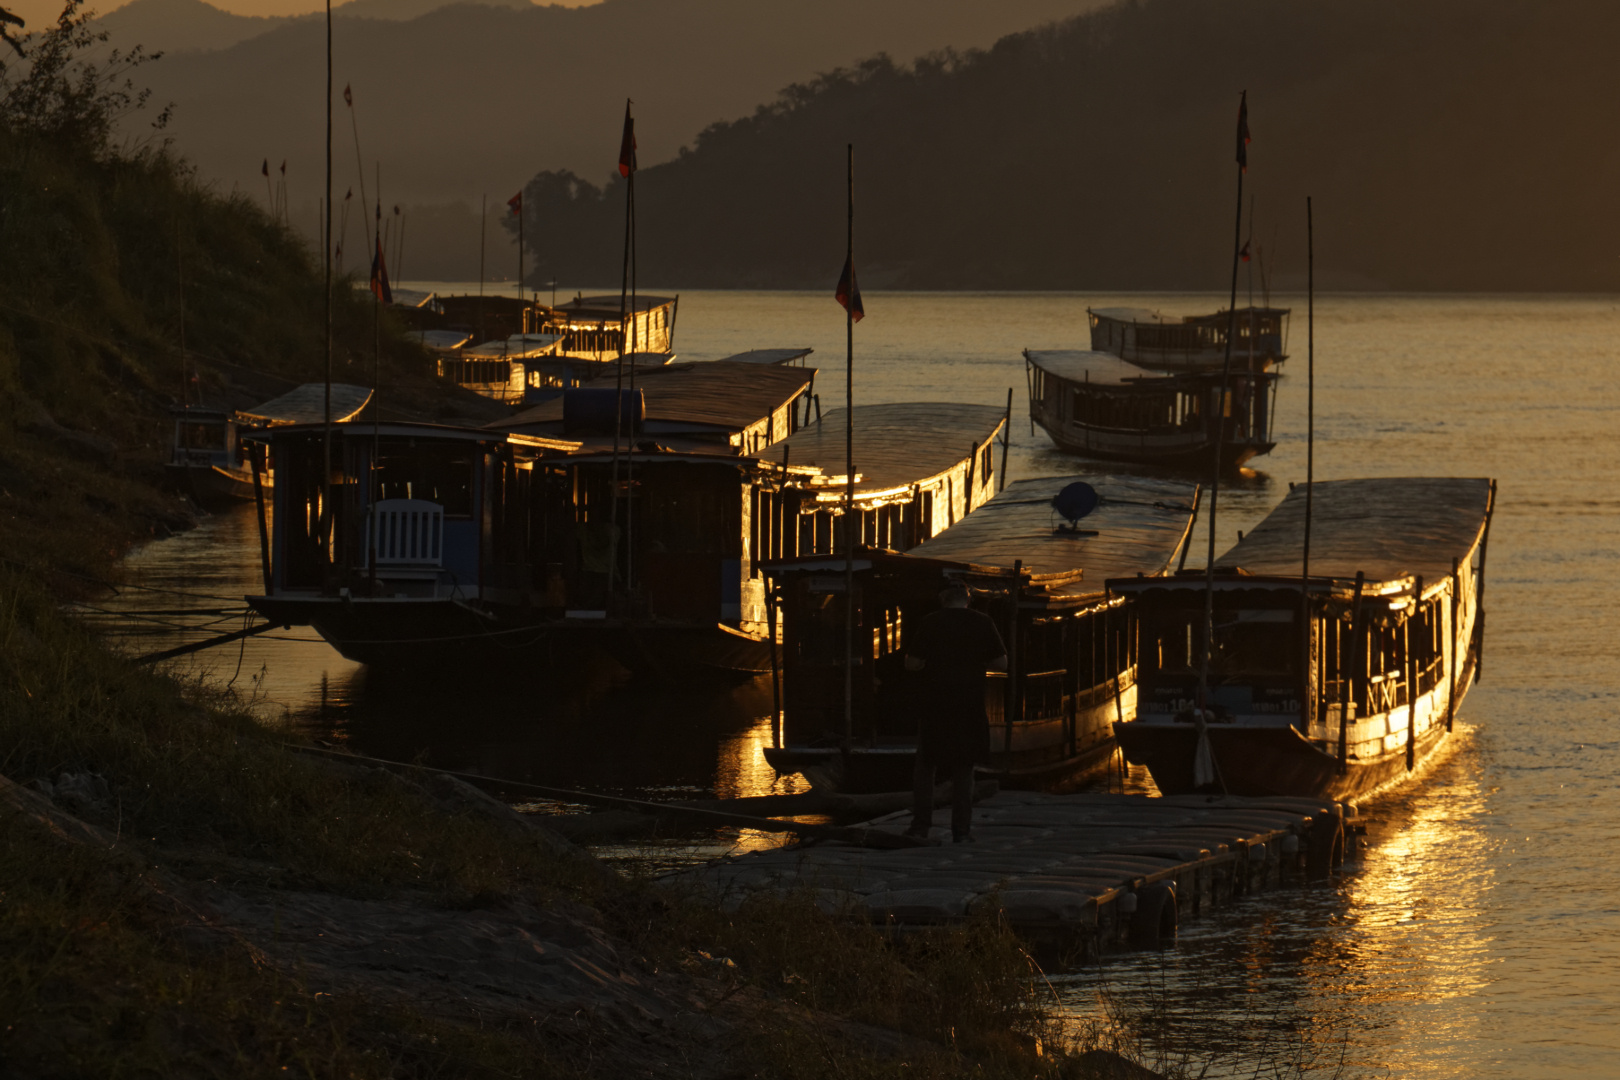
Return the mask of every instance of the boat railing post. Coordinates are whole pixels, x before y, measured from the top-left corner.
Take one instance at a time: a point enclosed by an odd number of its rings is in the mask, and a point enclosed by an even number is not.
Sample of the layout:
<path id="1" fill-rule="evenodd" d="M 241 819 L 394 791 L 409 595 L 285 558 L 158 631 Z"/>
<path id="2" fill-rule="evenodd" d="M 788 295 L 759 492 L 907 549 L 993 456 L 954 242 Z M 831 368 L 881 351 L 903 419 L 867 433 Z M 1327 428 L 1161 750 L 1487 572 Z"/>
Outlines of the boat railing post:
<path id="1" fill-rule="evenodd" d="M 1476 572 L 1474 602 L 1474 621 L 1471 645 L 1475 660 L 1474 683 L 1478 683 L 1482 677 L 1485 610 L 1483 601 L 1485 589 L 1485 570 L 1490 526 L 1494 511 L 1496 491 L 1496 480 L 1490 481 L 1490 493 L 1486 513 L 1485 529 L 1479 545 L 1479 564 Z"/>
<path id="2" fill-rule="evenodd" d="M 1406 769 L 1410 772 L 1415 766 L 1415 738 L 1416 734 L 1415 715 L 1418 698 L 1418 684 L 1419 670 L 1412 644 L 1411 623 L 1421 615 L 1422 608 L 1423 578 L 1419 576 L 1414 580 L 1412 610 L 1402 627 L 1402 638 L 1406 655 L 1408 710 L 1408 725 L 1406 751 Z"/>
<path id="3" fill-rule="evenodd" d="M 1341 640 L 1340 657 L 1340 715 L 1338 753 L 1338 771 L 1341 776 L 1348 771 L 1348 729 L 1355 661 L 1360 654 L 1365 630 L 1362 620 L 1362 595 L 1366 572 L 1358 570 L 1355 581 L 1355 593 L 1352 603 L 1351 630 L 1347 644 Z"/>
<path id="4" fill-rule="evenodd" d="M 268 597 L 273 591 L 272 568 L 266 506 L 262 480 L 262 473 L 264 469 L 264 446 L 256 442 L 250 445 L 250 457 L 257 514 L 257 520 L 261 552 L 261 559 L 265 593 Z"/>
<path id="5" fill-rule="evenodd" d="M 1452 568 L 1450 580 L 1450 619 L 1447 636 L 1448 668 L 1448 692 L 1446 726 L 1448 732 L 1453 730 L 1457 689 L 1456 675 L 1457 671 L 1459 596 L 1459 561 L 1455 556 L 1452 560 Z"/>
<path id="6" fill-rule="evenodd" d="M 772 731 L 773 748 L 781 749 L 783 745 L 783 734 L 782 693 L 778 654 L 777 629 L 777 591 L 775 579 L 767 578 L 766 599 L 773 698 Z"/>
<path id="7" fill-rule="evenodd" d="M 1014 564 L 1012 584 L 1009 591 L 1011 612 L 1009 618 L 1009 639 L 1007 643 L 1007 684 L 1004 708 L 1004 750 L 1011 752 L 1013 726 L 1019 703 L 1019 675 L 1018 671 L 1019 651 L 1019 607 L 1021 596 L 1022 560 L 1017 559 Z"/>
<path id="8" fill-rule="evenodd" d="M 1001 458 L 1001 472 L 998 484 L 997 491 L 1005 490 L 1007 474 L 1008 452 L 1010 441 L 1010 423 L 1014 389 L 1009 386 L 1005 417 L 1004 421 Z"/>

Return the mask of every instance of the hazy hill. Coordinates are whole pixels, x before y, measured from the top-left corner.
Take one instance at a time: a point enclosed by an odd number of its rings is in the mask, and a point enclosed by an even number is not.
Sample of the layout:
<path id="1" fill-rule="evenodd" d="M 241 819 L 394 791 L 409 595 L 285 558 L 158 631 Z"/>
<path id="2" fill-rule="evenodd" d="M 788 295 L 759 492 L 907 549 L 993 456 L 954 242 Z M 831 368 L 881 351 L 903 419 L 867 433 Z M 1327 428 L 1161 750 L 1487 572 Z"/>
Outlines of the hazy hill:
<path id="1" fill-rule="evenodd" d="M 625 97 L 637 100 L 643 162 L 666 160 L 716 118 L 747 114 L 784 86 L 882 50 L 903 59 L 948 46 L 988 45 L 1002 35 L 1097 6 L 1098 0 L 820 0 L 610 0 L 587 8 L 447 6 L 408 21 L 335 19 L 336 86 L 353 83 L 367 174 L 380 159 L 385 199 L 409 203 L 475 203 L 483 190 L 504 199 L 539 170 L 566 168 L 600 179 L 614 167 Z M 206 177 L 256 195 L 264 190 L 259 163 L 287 158 L 291 205 L 313 220 L 324 134 L 324 31 L 320 21 L 298 17 L 223 50 L 178 53 L 145 70 L 157 100 L 177 103 L 170 134 Z M 337 100 L 337 190 L 357 185 L 349 114 Z M 369 11 L 382 0 L 355 0 L 337 11 Z M 135 7 L 198 0 L 137 0 Z M 141 40 L 133 29 L 118 45 Z"/>
<path id="2" fill-rule="evenodd" d="M 128 4 L 113 10 L 96 21 L 112 35 L 112 42 L 122 47 L 139 43 L 152 51 L 174 52 L 224 48 L 260 35 L 288 22 L 287 18 L 243 16 L 222 10 L 201 0 L 133 0 Z"/>
<path id="3" fill-rule="evenodd" d="M 1002 40 L 987 52 L 907 68 L 874 61 L 857 72 L 796 85 L 751 117 L 707 128 L 690 152 L 637 176 L 641 280 L 664 285 L 833 287 L 844 247 L 844 144 L 857 143 L 857 252 L 868 285 L 934 288 L 1221 288 L 1228 281 L 1234 192 L 1234 129 L 1239 90 L 1248 87 L 1253 135 L 1248 190 L 1257 197 L 1257 233 L 1282 284 L 1303 285 L 1305 195 L 1316 197 L 1319 281 L 1330 288 L 1609 290 L 1620 284 L 1614 191 L 1620 189 L 1620 97 L 1613 92 L 1612 43 L 1620 39 L 1620 6 L 1598 0 L 1360 0 L 1302 5 L 1292 0 L 1139 0 Z M 617 183 L 605 194 L 576 178 L 549 172 L 530 183 L 532 267 L 568 281 L 617 281 L 623 199 Z"/>

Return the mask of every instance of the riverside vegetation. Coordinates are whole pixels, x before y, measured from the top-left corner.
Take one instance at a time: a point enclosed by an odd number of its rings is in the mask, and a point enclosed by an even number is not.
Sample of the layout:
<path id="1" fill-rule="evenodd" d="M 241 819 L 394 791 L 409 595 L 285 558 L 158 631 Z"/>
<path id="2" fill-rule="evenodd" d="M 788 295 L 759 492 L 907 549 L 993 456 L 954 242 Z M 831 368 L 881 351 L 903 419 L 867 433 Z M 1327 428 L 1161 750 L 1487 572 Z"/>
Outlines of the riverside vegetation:
<path id="1" fill-rule="evenodd" d="M 8 57 L 0 74 L 0 675 L 0 1076 L 1087 1076 L 1097 1060 L 1066 1051 L 1026 954 L 994 918 L 896 943 L 802 902 L 748 905 L 730 914 L 607 871 L 586 854 L 460 783 L 340 766 L 293 753 L 231 694 L 131 663 L 63 613 L 63 604 L 106 588 L 130 543 L 187 526 L 190 508 L 158 485 L 168 406 L 183 392 L 230 393 L 243 371 L 318 378 L 324 356 L 323 284 L 315 255 L 247 199 L 210 190 L 159 142 L 116 141 L 153 114 L 131 80 L 142 54 L 107 58 L 73 2 L 55 27 L 25 41 L 32 64 Z M 361 382 L 370 362 L 371 310 L 344 280 L 334 294 L 338 374 Z M 452 396 L 427 376 L 427 359 L 387 327 L 383 378 L 396 392 Z M 181 277 L 190 367 L 179 361 Z"/>

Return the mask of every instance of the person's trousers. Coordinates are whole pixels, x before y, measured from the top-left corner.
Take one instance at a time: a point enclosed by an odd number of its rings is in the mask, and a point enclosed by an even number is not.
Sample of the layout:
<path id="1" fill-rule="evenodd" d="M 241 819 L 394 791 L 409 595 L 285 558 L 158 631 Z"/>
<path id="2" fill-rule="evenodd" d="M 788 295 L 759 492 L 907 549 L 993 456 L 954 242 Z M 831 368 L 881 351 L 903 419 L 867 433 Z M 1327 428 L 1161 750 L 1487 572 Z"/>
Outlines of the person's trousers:
<path id="1" fill-rule="evenodd" d="M 952 804 L 951 825 L 953 838 L 964 839 L 970 832 L 974 778 L 974 768 L 971 762 L 944 766 L 952 786 Z M 936 777 L 941 766 L 934 758 L 919 753 L 916 757 L 913 781 L 913 793 L 914 797 L 912 831 L 924 834 L 931 825 Z"/>

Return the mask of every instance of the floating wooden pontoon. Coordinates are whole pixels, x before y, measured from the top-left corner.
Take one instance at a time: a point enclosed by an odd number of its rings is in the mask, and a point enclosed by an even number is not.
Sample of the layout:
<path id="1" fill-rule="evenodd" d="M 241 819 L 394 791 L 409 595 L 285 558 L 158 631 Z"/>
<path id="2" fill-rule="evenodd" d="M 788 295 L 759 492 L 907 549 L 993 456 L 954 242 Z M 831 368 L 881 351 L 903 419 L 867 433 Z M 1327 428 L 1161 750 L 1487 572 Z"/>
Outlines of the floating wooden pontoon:
<path id="1" fill-rule="evenodd" d="M 249 431 L 325 419 L 325 383 L 309 383 L 253 408 L 234 411 L 193 406 L 175 407 L 170 410 L 174 423 L 174 444 L 166 471 L 175 485 L 204 505 L 230 500 L 247 500 L 255 498 L 254 478 L 249 447 L 243 438 Z M 358 414 L 370 400 L 371 389 L 343 384 L 332 385 L 332 414 L 335 421 L 347 420 Z M 261 470 L 260 481 L 266 488 L 273 483 L 273 471 L 267 466 Z"/>
<path id="2" fill-rule="evenodd" d="M 991 723 L 988 772 L 1007 785 L 1058 788 L 1111 756 L 1113 722 L 1136 714 L 1135 661 L 1130 615 L 1121 597 L 1107 593 L 1102 582 L 1117 575 L 1158 575 L 1170 567 L 1189 536 L 1196 488 L 1192 483 L 1131 477 L 1087 476 L 1104 498 L 1100 506 L 1073 529 L 1053 509 L 1054 496 L 1080 478 L 1069 476 L 1015 482 L 961 521 L 903 554 L 865 547 L 855 562 L 856 637 L 853 716 L 845 723 L 844 694 L 845 575 L 842 557 L 800 557 L 767 565 L 783 617 L 783 720 L 765 757 L 780 773 L 816 768 L 843 791 L 889 791 L 909 788 L 918 725 L 921 675 L 905 672 L 907 630 L 940 605 L 939 592 L 951 579 L 968 583 L 979 607 L 995 619 L 1009 648 L 1008 672 L 990 674 L 986 703 Z"/>
<path id="3" fill-rule="evenodd" d="M 1220 438 L 1223 470 L 1235 470 L 1252 457 L 1271 451 L 1270 418 L 1278 375 L 1273 372 L 1234 371 L 1227 382 L 1223 400 L 1221 373 L 1170 374 L 1146 369 L 1107 353 L 1066 350 L 1049 351 L 1025 350 L 1031 416 L 1062 450 L 1092 458 L 1155 464 L 1188 469 L 1208 470 L 1216 441 Z"/>
<path id="4" fill-rule="evenodd" d="M 1137 717 L 1115 729 L 1128 760 L 1148 767 L 1162 792 L 1225 791 L 1234 794 L 1349 798 L 1401 779 L 1445 739 L 1469 684 L 1478 678 L 1484 626 L 1482 605 L 1486 544 L 1495 498 L 1495 481 L 1483 479 L 1407 478 L 1347 480 L 1315 483 L 1310 536 L 1310 579 L 1300 580 L 1307 487 L 1300 485 L 1257 527 L 1217 560 L 1213 599 L 1215 634 L 1209 660 L 1209 714 L 1201 725 L 1196 709 L 1204 633 L 1204 573 L 1170 579 L 1109 581 L 1136 606 L 1142 660 Z"/>
<path id="5" fill-rule="evenodd" d="M 1227 359 L 1226 344 L 1229 329 L 1236 323 L 1231 355 L 1232 370 L 1262 371 L 1286 359 L 1286 341 L 1289 310 L 1266 307 L 1239 307 L 1234 318 L 1227 310 L 1205 315 L 1167 316 L 1150 309 L 1122 307 L 1088 309 L 1092 350 L 1109 353 L 1150 369 L 1175 373 L 1220 371 Z"/>

